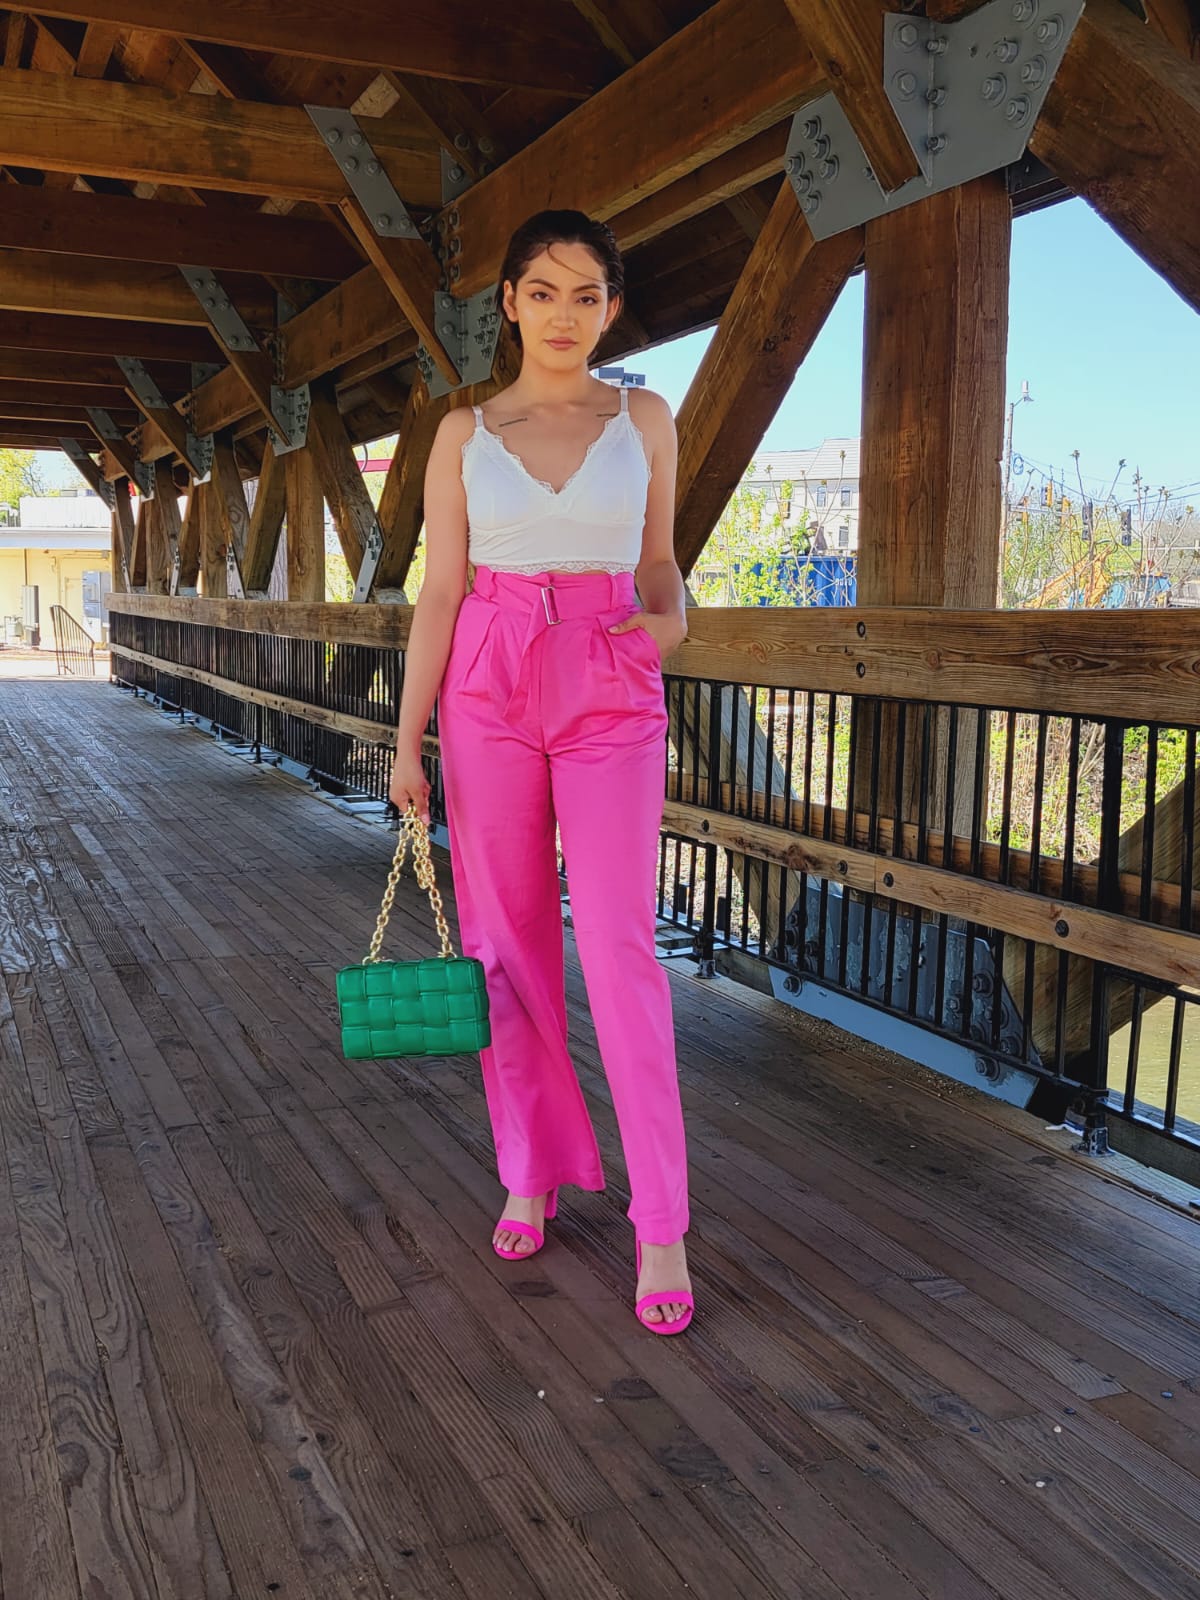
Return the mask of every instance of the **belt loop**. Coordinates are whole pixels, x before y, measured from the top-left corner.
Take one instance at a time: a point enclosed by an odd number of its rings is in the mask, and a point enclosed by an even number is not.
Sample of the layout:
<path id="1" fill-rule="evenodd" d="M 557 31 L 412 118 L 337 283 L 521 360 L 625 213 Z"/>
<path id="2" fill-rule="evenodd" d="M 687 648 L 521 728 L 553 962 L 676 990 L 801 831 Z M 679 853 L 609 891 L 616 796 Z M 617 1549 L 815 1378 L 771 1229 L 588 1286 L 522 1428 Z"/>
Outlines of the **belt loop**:
<path id="1" fill-rule="evenodd" d="M 542 602 L 548 625 L 558 625 L 561 619 L 558 613 L 553 584 L 547 584 L 541 587 Z"/>
<path id="2" fill-rule="evenodd" d="M 616 610 L 621 605 L 621 586 L 619 574 L 609 573 L 610 587 L 610 609 Z"/>

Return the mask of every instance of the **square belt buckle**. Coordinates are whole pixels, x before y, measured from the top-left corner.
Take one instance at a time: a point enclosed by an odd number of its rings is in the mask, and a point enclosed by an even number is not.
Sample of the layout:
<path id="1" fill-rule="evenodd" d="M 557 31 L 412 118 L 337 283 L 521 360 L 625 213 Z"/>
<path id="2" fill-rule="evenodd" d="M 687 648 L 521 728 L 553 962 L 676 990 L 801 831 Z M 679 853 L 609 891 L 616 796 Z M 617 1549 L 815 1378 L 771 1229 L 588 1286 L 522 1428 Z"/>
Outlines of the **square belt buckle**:
<path id="1" fill-rule="evenodd" d="M 557 606 L 552 585 L 546 585 L 541 588 L 542 601 L 548 625 L 558 625 L 562 621 L 557 610 Z"/>

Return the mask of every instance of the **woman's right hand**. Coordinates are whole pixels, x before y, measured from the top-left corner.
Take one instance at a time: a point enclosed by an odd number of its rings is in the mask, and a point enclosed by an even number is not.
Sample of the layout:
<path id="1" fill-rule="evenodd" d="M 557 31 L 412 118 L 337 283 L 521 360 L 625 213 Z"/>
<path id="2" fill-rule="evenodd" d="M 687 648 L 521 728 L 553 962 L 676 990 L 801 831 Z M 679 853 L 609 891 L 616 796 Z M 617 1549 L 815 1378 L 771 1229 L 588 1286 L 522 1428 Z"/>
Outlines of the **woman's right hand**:
<path id="1" fill-rule="evenodd" d="M 410 800 L 414 801 L 418 815 L 425 824 L 429 823 L 429 805 L 430 785 L 426 778 L 419 754 L 413 751 L 398 749 L 395 756 L 389 786 L 389 799 L 397 808 L 402 817 L 407 810 Z"/>

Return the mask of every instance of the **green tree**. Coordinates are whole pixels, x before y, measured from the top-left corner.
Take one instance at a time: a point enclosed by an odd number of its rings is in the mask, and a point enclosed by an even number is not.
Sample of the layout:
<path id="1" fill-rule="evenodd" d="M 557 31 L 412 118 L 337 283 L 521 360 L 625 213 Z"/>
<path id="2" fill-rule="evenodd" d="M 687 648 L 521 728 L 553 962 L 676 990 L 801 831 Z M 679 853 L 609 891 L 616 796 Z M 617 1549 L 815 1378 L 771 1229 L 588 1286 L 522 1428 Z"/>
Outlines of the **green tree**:
<path id="1" fill-rule="evenodd" d="M 728 503 L 693 572 L 690 585 L 698 604 L 717 606 L 795 606 L 795 591 L 785 579 L 803 585 L 803 568 L 811 547 L 806 512 L 794 523 L 790 517 L 793 488 L 791 481 L 756 483 L 753 463 Z"/>
<path id="2" fill-rule="evenodd" d="M 36 495 L 44 492 L 44 485 L 33 451 L 4 448 L 0 450 L 0 503 L 17 508 L 22 495 Z"/>

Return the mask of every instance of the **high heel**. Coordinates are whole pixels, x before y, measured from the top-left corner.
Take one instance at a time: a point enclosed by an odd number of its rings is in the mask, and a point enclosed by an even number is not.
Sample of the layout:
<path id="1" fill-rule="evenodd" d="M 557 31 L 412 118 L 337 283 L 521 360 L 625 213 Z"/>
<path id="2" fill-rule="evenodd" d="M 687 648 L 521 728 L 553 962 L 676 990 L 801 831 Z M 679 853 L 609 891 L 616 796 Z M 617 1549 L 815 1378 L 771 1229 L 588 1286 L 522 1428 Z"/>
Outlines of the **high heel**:
<path id="1" fill-rule="evenodd" d="M 544 1234 L 530 1224 L 502 1217 L 494 1229 L 493 1248 L 496 1254 L 507 1260 L 525 1260 L 540 1251 L 544 1244 Z M 495 1236 L 504 1231 L 515 1233 L 532 1241 L 534 1249 L 527 1251 L 520 1251 L 502 1248 L 495 1241 Z M 557 1211 L 557 1188 L 547 1192 L 544 1216 L 545 1221 L 553 1220 Z"/>
<path id="2" fill-rule="evenodd" d="M 693 1295 L 688 1291 L 671 1290 L 655 1292 L 644 1296 L 636 1301 L 635 1310 L 639 1323 L 649 1331 L 655 1334 L 667 1336 L 682 1333 L 690 1324 L 694 1314 L 695 1303 Z M 643 1314 L 644 1309 L 669 1304 L 682 1304 L 687 1308 L 682 1316 L 673 1322 L 660 1321 L 654 1322 L 647 1321 Z M 636 1242 L 636 1269 L 640 1279 L 642 1267 L 642 1246 L 640 1240 Z"/>

